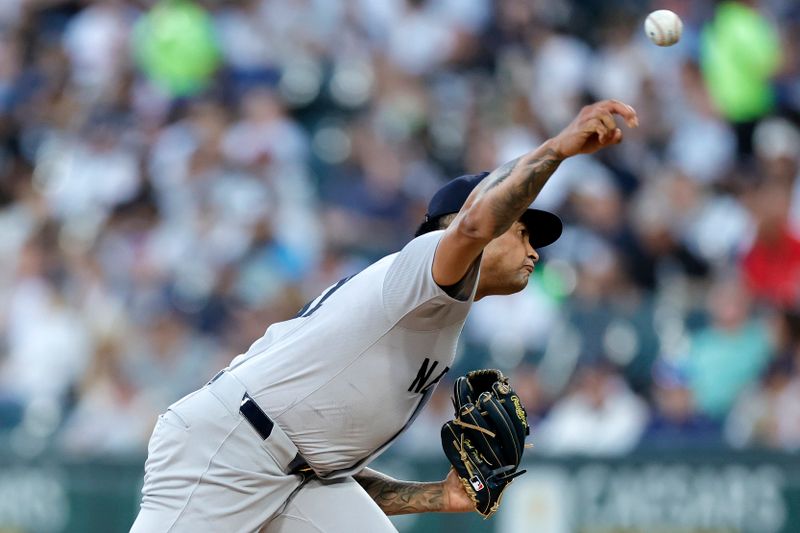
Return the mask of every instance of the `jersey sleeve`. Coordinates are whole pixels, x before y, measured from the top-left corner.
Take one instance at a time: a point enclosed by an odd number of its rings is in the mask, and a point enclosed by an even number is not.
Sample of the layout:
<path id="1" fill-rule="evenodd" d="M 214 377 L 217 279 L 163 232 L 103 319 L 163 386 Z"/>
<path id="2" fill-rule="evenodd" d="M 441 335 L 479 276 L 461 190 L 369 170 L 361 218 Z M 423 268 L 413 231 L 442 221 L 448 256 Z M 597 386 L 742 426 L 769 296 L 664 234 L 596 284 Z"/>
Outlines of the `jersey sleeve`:
<path id="1" fill-rule="evenodd" d="M 432 271 L 433 262 L 436 250 L 445 231 L 441 230 L 425 234 L 412 240 L 399 252 L 387 272 L 383 284 L 383 305 L 390 317 L 399 318 L 429 302 L 435 302 L 440 306 L 444 303 L 463 304 L 472 299 L 478 275 L 478 263 L 470 270 L 460 284 L 458 292 L 467 295 L 464 299 L 454 298 L 434 281 Z"/>

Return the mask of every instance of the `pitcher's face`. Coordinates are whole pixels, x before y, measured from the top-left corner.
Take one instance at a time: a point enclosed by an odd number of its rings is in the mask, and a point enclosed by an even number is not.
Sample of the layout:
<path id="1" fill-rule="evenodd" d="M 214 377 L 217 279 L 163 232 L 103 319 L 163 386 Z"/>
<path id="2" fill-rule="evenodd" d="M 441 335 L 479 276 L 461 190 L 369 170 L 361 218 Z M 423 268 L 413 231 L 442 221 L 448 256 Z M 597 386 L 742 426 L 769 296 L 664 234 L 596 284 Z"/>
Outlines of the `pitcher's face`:
<path id="1" fill-rule="evenodd" d="M 482 257 L 479 292 L 483 296 L 512 294 L 523 290 L 527 285 L 530 276 L 533 271 L 539 256 L 535 249 L 531 246 L 527 226 L 518 220 L 503 234 L 489 243 L 484 249 Z"/>

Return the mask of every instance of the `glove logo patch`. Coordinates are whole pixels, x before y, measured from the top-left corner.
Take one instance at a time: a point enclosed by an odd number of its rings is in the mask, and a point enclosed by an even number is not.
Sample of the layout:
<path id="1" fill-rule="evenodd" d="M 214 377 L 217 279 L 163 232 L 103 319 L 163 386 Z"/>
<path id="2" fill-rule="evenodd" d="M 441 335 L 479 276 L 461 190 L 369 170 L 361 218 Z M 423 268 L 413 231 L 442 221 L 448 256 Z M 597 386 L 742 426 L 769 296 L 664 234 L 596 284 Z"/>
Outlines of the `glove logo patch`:
<path id="1" fill-rule="evenodd" d="M 527 421 L 525 412 L 521 404 L 519 397 L 515 395 L 511 396 L 511 402 L 514 404 L 516 416 L 527 426 Z"/>
<path id="2" fill-rule="evenodd" d="M 479 476 L 472 476 L 469 480 L 470 483 L 473 488 L 476 492 L 484 489 L 484 485 L 478 477 Z"/>

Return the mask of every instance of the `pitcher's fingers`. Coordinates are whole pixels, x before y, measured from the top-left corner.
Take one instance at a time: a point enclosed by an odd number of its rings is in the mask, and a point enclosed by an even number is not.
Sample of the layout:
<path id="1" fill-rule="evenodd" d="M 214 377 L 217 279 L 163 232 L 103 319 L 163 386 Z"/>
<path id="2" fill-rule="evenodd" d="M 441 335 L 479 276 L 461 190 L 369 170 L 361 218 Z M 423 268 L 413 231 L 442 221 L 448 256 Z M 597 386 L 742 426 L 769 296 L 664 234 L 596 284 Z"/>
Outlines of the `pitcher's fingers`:
<path id="1" fill-rule="evenodd" d="M 597 114 L 597 118 L 601 120 L 608 130 L 609 136 L 613 135 L 614 130 L 617 129 L 617 125 L 612 114 L 609 112 L 601 111 Z"/>
<path id="2" fill-rule="evenodd" d="M 602 120 L 598 117 L 594 117 L 586 121 L 585 125 L 587 131 L 591 131 L 596 133 L 601 144 L 605 144 L 610 134 L 613 130 L 609 129 Z"/>
<path id="3" fill-rule="evenodd" d="M 602 145 L 606 146 L 615 144 L 619 144 L 622 140 L 623 136 L 622 130 L 617 127 L 609 130 L 608 136 L 607 134 L 604 139 L 600 141 Z"/>
<path id="4" fill-rule="evenodd" d="M 637 127 L 639 123 L 637 113 L 633 107 L 617 100 L 608 100 L 603 102 L 603 107 L 610 112 L 615 113 L 623 117 L 629 127 Z"/>

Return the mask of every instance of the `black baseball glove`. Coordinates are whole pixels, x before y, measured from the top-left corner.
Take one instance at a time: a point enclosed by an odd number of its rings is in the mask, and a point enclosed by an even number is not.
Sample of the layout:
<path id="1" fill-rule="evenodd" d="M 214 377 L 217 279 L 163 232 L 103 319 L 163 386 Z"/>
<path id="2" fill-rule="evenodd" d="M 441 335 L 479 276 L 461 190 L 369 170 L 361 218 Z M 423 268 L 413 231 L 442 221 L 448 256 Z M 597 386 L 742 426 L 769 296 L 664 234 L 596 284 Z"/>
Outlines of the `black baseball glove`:
<path id="1" fill-rule="evenodd" d="M 510 386 L 508 379 L 498 370 L 480 370 L 470 372 L 464 377 L 460 377 L 455 381 L 453 402 L 455 410 L 455 419 L 444 424 L 441 435 L 444 452 L 456 471 L 466 491 L 475 503 L 476 511 L 488 519 L 498 509 L 503 490 L 516 477 L 526 472 L 518 470 L 525 445 L 525 438 L 529 433 L 526 412 L 519 398 Z"/>

